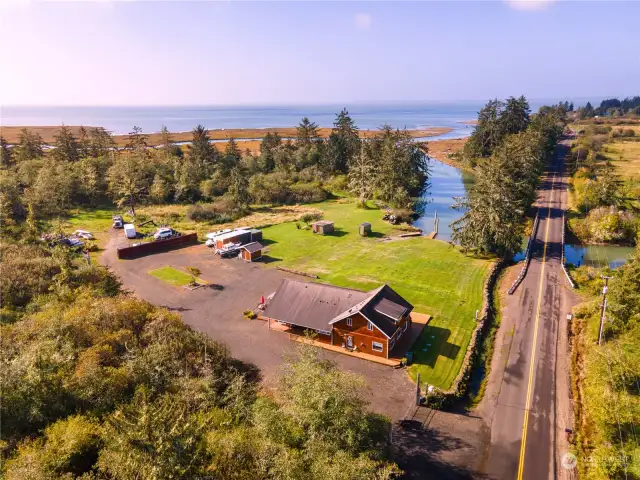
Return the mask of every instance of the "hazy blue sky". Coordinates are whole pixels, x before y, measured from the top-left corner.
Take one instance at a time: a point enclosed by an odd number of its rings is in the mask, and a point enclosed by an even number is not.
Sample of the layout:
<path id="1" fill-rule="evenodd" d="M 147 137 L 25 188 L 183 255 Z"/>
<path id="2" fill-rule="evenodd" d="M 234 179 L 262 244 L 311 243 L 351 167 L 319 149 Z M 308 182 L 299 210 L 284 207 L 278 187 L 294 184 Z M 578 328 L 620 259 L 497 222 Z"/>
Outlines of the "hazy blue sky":
<path id="1" fill-rule="evenodd" d="M 390 2 L 136 2 L 128 1 L 38 2 L 26 0 L 0 0 L 0 52 L 1 56 L 0 103 L 50 105 L 296 104 L 383 101 L 477 100 L 523 94 L 531 98 L 623 96 L 640 93 L 640 2 L 414 2 L 410 3 Z"/>

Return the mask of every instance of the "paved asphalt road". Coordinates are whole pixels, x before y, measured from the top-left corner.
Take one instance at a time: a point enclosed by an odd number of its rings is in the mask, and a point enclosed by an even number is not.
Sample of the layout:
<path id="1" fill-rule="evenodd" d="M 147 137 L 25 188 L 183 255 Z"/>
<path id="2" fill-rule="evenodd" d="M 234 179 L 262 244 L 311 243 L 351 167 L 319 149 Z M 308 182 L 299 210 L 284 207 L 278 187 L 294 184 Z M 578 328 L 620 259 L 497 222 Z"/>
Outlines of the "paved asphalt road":
<path id="1" fill-rule="evenodd" d="M 484 469 L 485 476 L 493 479 L 544 480 L 563 476 L 562 458 L 565 444 L 564 430 L 571 415 L 563 412 L 569 409 L 568 390 L 567 373 L 565 332 L 567 315 L 573 304 L 573 297 L 561 267 L 563 213 L 566 206 L 566 177 L 563 172 L 563 160 L 569 146 L 566 139 L 556 149 L 554 161 L 542 179 L 537 204 L 539 208 L 539 223 L 532 252 L 532 260 L 526 276 L 514 294 L 510 297 L 504 314 L 514 319 L 515 328 L 491 426 L 491 441 Z"/>

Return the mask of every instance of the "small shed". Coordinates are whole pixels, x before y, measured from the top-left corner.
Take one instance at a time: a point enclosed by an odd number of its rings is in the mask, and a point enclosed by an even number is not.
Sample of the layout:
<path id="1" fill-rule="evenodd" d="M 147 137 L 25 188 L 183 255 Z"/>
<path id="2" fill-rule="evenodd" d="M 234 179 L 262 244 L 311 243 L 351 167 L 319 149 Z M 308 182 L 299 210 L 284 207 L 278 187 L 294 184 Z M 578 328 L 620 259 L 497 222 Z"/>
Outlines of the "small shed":
<path id="1" fill-rule="evenodd" d="M 371 224 L 367 222 L 364 222 L 359 225 L 359 232 L 361 236 L 367 236 L 371 234 Z"/>
<path id="2" fill-rule="evenodd" d="M 321 234 L 328 234 L 334 232 L 334 222 L 329 221 L 325 220 L 321 220 L 312 224 L 312 229 L 314 233 Z"/>
<path id="3" fill-rule="evenodd" d="M 251 232 L 248 230 L 236 230 L 217 236 L 214 239 L 216 243 L 216 248 L 219 249 L 223 248 L 225 244 L 232 243 L 239 243 L 243 244 L 251 242 Z"/>
<path id="4" fill-rule="evenodd" d="M 263 245 L 258 242 L 252 242 L 241 247 L 240 258 L 248 262 L 252 262 L 261 258 L 262 254 Z"/>

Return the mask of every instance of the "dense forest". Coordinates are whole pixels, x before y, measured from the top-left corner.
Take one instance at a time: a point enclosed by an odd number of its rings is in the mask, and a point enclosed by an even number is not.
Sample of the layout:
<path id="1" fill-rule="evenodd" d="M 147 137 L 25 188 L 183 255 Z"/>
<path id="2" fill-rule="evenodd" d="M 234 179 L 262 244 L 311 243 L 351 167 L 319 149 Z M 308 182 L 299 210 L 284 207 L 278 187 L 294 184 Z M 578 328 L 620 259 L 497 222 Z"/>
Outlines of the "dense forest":
<path id="1" fill-rule="evenodd" d="M 259 390 L 259 371 L 232 358 L 226 347 L 184 325 L 179 315 L 136 299 L 122 291 L 119 281 L 103 266 L 88 266 L 63 246 L 49 249 L 37 243 L 24 223 L 18 239 L 4 236 L 0 251 L 2 260 L 1 293 L 0 382 L 2 389 L 0 438 L 1 476 L 7 480 L 70 479 L 164 479 L 168 478 L 283 479 L 385 479 L 394 477 L 399 469 L 387 460 L 389 420 L 368 412 L 366 386 L 362 378 L 339 370 L 333 363 L 319 358 L 317 349 L 303 346 L 285 365 L 276 388 L 265 391 Z"/>
<path id="2" fill-rule="evenodd" d="M 148 146 L 148 136 L 135 126 L 125 147 L 117 150 L 112 136 L 102 128 L 81 129 L 77 137 L 63 125 L 55 137 L 54 148 L 47 149 L 39 134 L 23 130 L 18 145 L 10 146 L 1 138 L 2 167 L 0 171 L 0 187 L 2 191 L 0 214 L 6 222 L 62 216 L 73 206 L 91 207 L 108 201 L 133 211 L 140 203 L 202 203 L 191 213 L 200 219 L 219 224 L 246 215 L 250 204 L 286 204 L 323 201 L 333 192 L 348 192 L 363 201 L 376 199 L 389 206 L 406 209 L 413 206 L 413 197 L 419 193 L 428 176 L 426 146 L 418 144 L 406 131 L 394 130 L 386 124 L 374 138 L 360 139 L 358 128 L 344 109 L 336 117 L 332 132 L 326 140 L 319 137 L 317 125 L 305 118 L 299 124 L 295 140 L 281 138 L 277 133 L 268 133 L 261 143 L 259 155 L 241 151 L 233 138 L 226 143 L 223 151 L 219 151 L 201 124 L 193 129 L 191 143 L 185 147 L 176 145 L 166 128 L 162 128 L 162 145 L 155 147 Z"/>
<path id="3" fill-rule="evenodd" d="M 461 210 L 463 216 L 452 224 L 454 241 L 458 243 L 465 249 L 473 249 L 482 253 L 493 253 L 507 258 L 521 249 L 521 240 L 524 233 L 524 218 L 536 198 L 536 192 L 544 166 L 549 159 L 566 123 L 566 110 L 563 104 L 541 107 L 537 115 L 530 115 L 530 107 L 525 97 L 511 98 L 504 101 L 490 100 L 479 113 L 477 126 L 462 151 L 462 160 L 474 167 L 476 178 L 466 197 L 458 198 L 455 208 Z"/>

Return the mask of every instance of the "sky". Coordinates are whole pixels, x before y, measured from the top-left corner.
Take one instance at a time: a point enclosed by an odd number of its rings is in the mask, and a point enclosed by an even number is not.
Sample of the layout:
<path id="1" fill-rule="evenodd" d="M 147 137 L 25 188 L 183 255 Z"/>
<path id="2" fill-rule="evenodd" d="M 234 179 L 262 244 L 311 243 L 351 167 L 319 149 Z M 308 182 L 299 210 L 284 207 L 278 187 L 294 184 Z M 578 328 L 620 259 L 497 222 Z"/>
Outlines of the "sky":
<path id="1" fill-rule="evenodd" d="M 538 0 L 534 1 L 360 2 L 245 2 L 177 1 L 173 2 L 88 0 L 74 1 L 0 0 L 0 105 L 257 105 L 478 100 L 524 94 L 529 98 L 548 99 L 640 95 L 640 2 Z"/>

